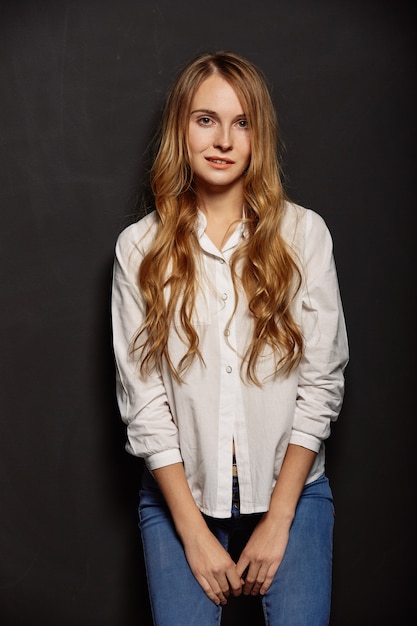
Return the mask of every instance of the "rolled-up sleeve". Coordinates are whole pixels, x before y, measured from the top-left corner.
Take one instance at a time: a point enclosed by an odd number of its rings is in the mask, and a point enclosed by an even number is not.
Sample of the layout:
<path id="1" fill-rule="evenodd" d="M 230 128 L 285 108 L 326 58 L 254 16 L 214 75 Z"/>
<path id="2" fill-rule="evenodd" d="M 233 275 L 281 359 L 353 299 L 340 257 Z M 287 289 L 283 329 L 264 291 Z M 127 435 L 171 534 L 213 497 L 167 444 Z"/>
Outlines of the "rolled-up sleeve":
<path id="1" fill-rule="evenodd" d="M 121 417 L 127 428 L 127 449 L 131 454 L 144 458 L 150 470 L 181 461 L 177 426 L 173 420 L 164 383 L 159 371 L 154 372 L 145 378 L 140 373 L 137 353 L 131 353 L 132 342 L 143 320 L 144 314 L 144 303 L 137 286 L 137 273 L 144 250 L 143 245 L 138 242 L 140 234 L 136 224 L 122 232 L 116 243 L 112 287 L 112 318 L 113 344 L 116 368 L 116 394 Z"/>
<path id="2" fill-rule="evenodd" d="M 348 346 L 345 322 L 341 301 L 335 264 L 334 260 L 332 239 L 325 223 L 320 216 L 311 211 L 307 211 L 303 250 L 304 283 L 301 300 L 301 324 L 305 345 L 305 350 L 300 366 L 295 414 L 290 442 L 318 452 L 322 442 L 329 436 L 331 423 L 337 419 L 342 405 L 344 389 L 344 371 L 348 361 Z"/>

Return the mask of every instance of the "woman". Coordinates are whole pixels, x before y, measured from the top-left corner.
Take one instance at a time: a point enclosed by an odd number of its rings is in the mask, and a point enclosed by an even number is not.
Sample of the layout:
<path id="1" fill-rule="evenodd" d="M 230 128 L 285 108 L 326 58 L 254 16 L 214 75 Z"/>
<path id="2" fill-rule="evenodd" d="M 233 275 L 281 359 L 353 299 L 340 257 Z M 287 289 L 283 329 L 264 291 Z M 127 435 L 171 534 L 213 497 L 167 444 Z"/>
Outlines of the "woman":
<path id="1" fill-rule="evenodd" d="M 266 623 L 272 626 L 327 625 L 330 611 L 333 515 L 332 495 L 324 470 L 324 443 L 340 410 L 343 393 L 343 371 L 347 362 L 347 341 L 329 232 L 319 215 L 286 200 L 279 174 L 275 112 L 261 71 L 237 54 L 221 53 L 200 55 L 182 70 L 168 95 L 151 180 L 155 210 L 122 232 L 116 246 L 112 310 L 120 412 L 127 426 L 129 452 L 145 459 L 139 514 L 154 623 L 158 626 L 219 625 L 221 609 L 230 595 L 261 595 Z M 246 543 L 236 563 L 228 551 L 231 535 L 245 532 Z"/>

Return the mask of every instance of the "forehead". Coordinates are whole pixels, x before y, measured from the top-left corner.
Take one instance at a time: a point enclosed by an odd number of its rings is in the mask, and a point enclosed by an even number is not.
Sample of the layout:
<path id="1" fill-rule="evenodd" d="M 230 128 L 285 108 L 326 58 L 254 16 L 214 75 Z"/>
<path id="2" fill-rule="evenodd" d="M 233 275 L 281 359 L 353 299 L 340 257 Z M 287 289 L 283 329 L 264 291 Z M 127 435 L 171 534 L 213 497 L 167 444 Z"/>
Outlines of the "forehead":
<path id="1" fill-rule="evenodd" d="M 205 109 L 221 112 L 234 109 L 234 113 L 244 113 L 243 108 L 234 89 L 225 79 L 218 75 L 212 75 L 203 81 L 196 91 L 192 100 L 191 110 Z"/>

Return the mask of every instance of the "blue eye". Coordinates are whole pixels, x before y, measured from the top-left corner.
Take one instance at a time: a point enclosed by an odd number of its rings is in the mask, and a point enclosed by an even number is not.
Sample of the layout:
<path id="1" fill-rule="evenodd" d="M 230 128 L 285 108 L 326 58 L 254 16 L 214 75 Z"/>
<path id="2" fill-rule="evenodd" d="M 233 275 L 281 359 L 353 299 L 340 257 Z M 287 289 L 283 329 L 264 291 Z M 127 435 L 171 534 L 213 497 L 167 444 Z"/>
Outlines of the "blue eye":
<path id="1" fill-rule="evenodd" d="M 199 119 L 199 122 L 204 125 L 209 125 L 211 121 L 209 117 L 203 117 Z"/>
<path id="2" fill-rule="evenodd" d="M 243 119 L 238 121 L 238 126 L 241 128 L 248 128 L 248 124 L 247 120 Z"/>

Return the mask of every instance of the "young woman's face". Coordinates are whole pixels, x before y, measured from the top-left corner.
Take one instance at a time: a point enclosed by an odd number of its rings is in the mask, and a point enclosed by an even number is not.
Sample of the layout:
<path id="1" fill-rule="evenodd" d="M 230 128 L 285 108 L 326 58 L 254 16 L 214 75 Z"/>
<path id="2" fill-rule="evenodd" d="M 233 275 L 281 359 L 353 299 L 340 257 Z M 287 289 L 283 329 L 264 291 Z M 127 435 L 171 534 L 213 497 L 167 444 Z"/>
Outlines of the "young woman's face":
<path id="1" fill-rule="evenodd" d="M 242 176 L 249 164 L 251 153 L 250 131 L 244 111 L 234 90 L 224 79 L 217 75 L 212 75 L 203 82 L 196 92 L 192 101 L 188 132 L 188 145 L 189 163 L 198 187 L 203 188 L 207 191 L 211 189 L 216 192 L 238 186 L 243 187 Z"/>

